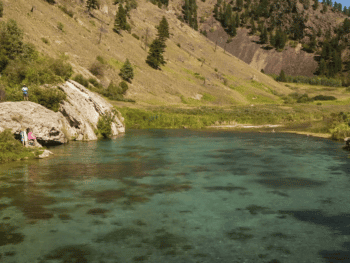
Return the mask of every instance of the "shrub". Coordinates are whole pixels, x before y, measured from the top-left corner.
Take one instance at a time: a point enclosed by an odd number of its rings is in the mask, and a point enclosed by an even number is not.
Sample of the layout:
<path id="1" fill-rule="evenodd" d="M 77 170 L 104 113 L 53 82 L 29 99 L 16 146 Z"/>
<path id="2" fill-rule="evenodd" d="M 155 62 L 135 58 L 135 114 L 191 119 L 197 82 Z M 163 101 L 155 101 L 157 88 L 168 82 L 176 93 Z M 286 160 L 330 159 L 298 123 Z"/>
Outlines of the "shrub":
<path id="1" fill-rule="evenodd" d="M 318 95 L 314 97 L 313 96 L 313 100 L 338 100 L 333 96 L 326 96 L 322 95 Z"/>
<path id="2" fill-rule="evenodd" d="M 48 3 L 53 5 L 54 4 L 56 3 L 55 0 L 46 0 L 47 3 L 48 1 Z"/>
<path id="3" fill-rule="evenodd" d="M 37 103 L 55 112 L 59 111 L 60 102 L 66 99 L 66 94 L 61 90 L 57 88 L 47 88 L 34 87 L 31 91 L 29 98 L 30 101 Z"/>
<path id="4" fill-rule="evenodd" d="M 139 36 L 137 34 L 133 33 L 132 36 L 138 40 L 139 40 Z"/>
<path id="5" fill-rule="evenodd" d="M 33 150 L 28 148 L 23 147 L 21 143 L 17 140 L 14 137 L 12 133 L 11 129 L 5 129 L 4 131 L 0 133 L 0 163 L 3 163 L 25 158 L 26 157 L 33 158 L 38 155 L 42 153 L 42 151 L 35 149 L 33 154 Z"/>
<path id="6" fill-rule="evenodd" d="M 178 45 L 176 46 L 181 47 L 181 44 L 179 43 L 176 44 Z"/>
<path id="7" fill-rule="evenodd" d="M 4 2 L 0 1 L 0 17 L 3 17 L 3 3 Z"/>
<path id="8" fill-rule="evenodd" d="M 73 79 L 75 81 L 87 88 L 89 87 L 89 81 L 85 78 L 84 78 L 82 74 L 80 74 L 76 75 Z"/>
<path id="9" fill-rule="evenodd" d="M 3 85 L 0 85 L 0 102 L 2 102 L 6 100 L 6 93 L 5 89 Z"/>
<path id="10" fill-rule="evenodd" d="M 121 69 L 120 70 L 119 77 L 120 75 L 122 79 L 126 81 L 131 82 L 131 79 L 133 79 L 134 75 L 132 66 L 128 59 L 127 58 Z"/>
<path id="11" fill-rule="evenodd" d="M 96 59 L 98 61 L 102 64 L 107 64 L 106 60 L 101 56 L 97 56 Z"/>
<path id="12" fill-rule="evenodd" d="M 95 62 L 94 62 L 91 66 L 89 70 L 91 73 L 97 77 L 103 77 L 104 75 L 104 68 L 102 63 L 98 61 L 97 61 Z"/>
<path id="13" fill-rule="evenodd" d="M 113 118 L 112 114 L 109 112 L 105 114 L 101 116 L 100 115 L 97 125 L 97 129 L 98 134 L 100 134 L 105 138 L 111 136 L 112 132 L 111 126 Z"/>
<path id="14" fill-rule="evenodd" d="M 125 94 L 128 88 L 128 86 L 126 82 L 124 81 L 122 81 L 119 85 L 122 91 L 122 94 Z"/>
<path id="15" fill-rule="evenodd" d="M 347 137 L 350 137 L 350 129 L 349 125 L 345 123 L 342 123 L 338 125 L 333 129 L 330 129 L 331 134 L 332 138 L 333 139 L 338 140 L 342 140 Z"/>
<path id="16" fill-rule="evenodd" d="M 59 6 L 60 9 L 69 16 L 73 18 L 74 14 L 73 11 L 67 9 L 66 6 Z"/>
<path id="17" fill-rule="evenodd" d="M 102 83 L 101 85 L 95 78 L 89 78 L 88 81 L 94 86 L 99 89 L 103 89 Z"/>
<path id="18" fill-rule="evenodd" d="M 60 22 L 57 23 L 57 28 L 61 31 L 63 32 L 64 25 Z"/>
<path id="19" fill-rule="evenodd" d="M 44 38 L 41 38 L 41 39 L 45 44 L 49 45 L 50 44 L 48 39 Z"/>

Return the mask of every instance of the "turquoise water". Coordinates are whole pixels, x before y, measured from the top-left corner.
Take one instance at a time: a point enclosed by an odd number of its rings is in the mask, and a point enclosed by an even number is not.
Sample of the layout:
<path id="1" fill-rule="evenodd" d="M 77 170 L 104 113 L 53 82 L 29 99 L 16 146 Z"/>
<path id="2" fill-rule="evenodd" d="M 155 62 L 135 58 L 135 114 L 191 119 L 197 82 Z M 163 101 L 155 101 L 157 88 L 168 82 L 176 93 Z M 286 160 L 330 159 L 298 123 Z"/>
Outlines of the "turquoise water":
<path id="1" fill-rule="evenodd" d="M 0 166 L 0 262 L 36 262 L 40 263 L 75 262 L 113 263 L 120 262 L 275 262 L 291 263 L 330 262 L 350 262 L 350 224 L 349 183 L 350 161 L 347 152 L 342 150 L 342 144 L 322 139 L 290 134 L 268 133 L 242 133 L 223 131 L 158 130 L 128 130 L 126 135 L 114 139 L 95 142 L 75 142 L 49 149 L 55 154 L 55 158 L 18 162 Z"/>

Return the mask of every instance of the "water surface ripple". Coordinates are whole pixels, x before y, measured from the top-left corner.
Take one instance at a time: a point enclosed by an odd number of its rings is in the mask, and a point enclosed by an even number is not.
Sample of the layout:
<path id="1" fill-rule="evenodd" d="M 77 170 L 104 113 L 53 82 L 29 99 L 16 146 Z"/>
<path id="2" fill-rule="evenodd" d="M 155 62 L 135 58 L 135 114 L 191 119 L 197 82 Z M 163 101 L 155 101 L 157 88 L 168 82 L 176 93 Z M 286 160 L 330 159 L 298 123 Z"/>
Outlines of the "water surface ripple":
<path id="1" fill-rule="evenodd" d="M 68 145 L 53 147 L 54 158 L 12 163 L 0 166 L 0 262 L 19 263 L 36 262 L 40 263 L 75 262 L 80 263 L 177 262 L 190 262 L 227 263 L 231 262 L 294 263 L 350 262 L 350 204 L 348 195 L 350 167 L 348 153 L 342 150 L 342 144 L 322 139 L 290 134 L 268 133 L 243 133 L 222 131 L 159 130 L 128 130 L 126 134 L 113 140 L 105 140 L 94 142 L 73 142 Z"/>

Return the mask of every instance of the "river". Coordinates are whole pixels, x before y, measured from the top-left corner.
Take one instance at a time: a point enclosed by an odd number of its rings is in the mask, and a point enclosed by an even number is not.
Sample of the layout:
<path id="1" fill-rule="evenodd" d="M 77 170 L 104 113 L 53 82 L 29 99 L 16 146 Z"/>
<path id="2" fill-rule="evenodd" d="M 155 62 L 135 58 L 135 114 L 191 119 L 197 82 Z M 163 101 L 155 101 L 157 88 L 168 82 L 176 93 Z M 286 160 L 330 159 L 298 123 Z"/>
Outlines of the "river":
<path id="1" fill-rule="evenodd" d="M 344 144 L 324 139 L 284 133 L 264 133 L 221 131 L 169 130 L 127 130 L 126 134 L 115 139 L 86 142 L 72 142 L 66 145 L 49 148 L 54 154 L 53 158 L 10 163 L 0 166 L 0 262 L 76 263 L 157 262 L 204 262 L 217 263 L 240 262 L 288 263 L 349 262 L 350 248 L 350 221 L 349 182 L 350 162 L 347 152 L 341 149 Z"/>

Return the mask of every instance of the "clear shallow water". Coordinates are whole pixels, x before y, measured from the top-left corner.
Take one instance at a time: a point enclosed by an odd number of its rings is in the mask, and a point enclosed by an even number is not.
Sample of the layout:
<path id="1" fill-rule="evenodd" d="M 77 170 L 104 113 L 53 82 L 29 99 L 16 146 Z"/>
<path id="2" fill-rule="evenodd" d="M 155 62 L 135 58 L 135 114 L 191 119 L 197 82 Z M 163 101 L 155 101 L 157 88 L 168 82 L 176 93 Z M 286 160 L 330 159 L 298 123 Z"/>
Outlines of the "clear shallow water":
<path id="1" fill-rule="evenodd" d="M 128 130 L 127 134 L 114 140 L 91 142 L 74 142 L 67 145 L 51 148 L 55 154 L 55 158 L 13 163 L 0 166 L 0 262 L 38 262 L 42 263 L 73 262 L 114 262 L 299 262 L 350 262 L 350 224 L 349 183 L 350 161 L 347 153 L 341 149 L 342 144 L 322 139 L 290 134 L 238 133 L 223 131 L 155 130 L 143 131 Z"/>

